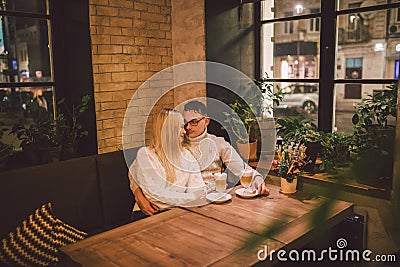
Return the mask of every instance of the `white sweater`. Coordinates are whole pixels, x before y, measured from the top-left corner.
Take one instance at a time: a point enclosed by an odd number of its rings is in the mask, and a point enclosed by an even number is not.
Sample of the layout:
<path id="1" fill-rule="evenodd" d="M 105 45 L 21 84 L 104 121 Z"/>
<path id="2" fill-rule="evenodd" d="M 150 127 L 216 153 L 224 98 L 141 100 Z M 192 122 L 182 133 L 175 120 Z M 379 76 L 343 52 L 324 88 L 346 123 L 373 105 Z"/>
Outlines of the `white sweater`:
<path id="1" fill-rule="evenodd" d="M 202 178 L 207 185 L 211 181 L 216 180 L 212 173 L 221 173 L 223 163 L 235 176 L 240 177 L 244 170 L 250 170 L 253 174 L 253 187 L 259 185 L 263 180 L 262 175 L 245 163 L 236 151 L 224 138 L 215 136 L 204 131 L 200 136 L 193 138 L 188 138 L 190 144 L 188 149 L 197 160 L 200 166 Z"/>
<path id="2" fill-rule="evenodd" d="M 198 190 L 204 190 L 205 186 L 197 162 L 188 150 L 182 150 L 181 167 L 175 167 L 175 179 L 173 184 L 167 183 L 165 170 L 154 151 L 145 147 L 141 147 L 138 152 L 135 160 L 130 167 L 129 176 L 131 189 L 134 193 L 138 185 L 140 187 L 147 198 L 161 208 L 167 208 L 171 206 L 183 206 L 188 203 L 195 200 L 195 195 L 192 193 Z M 134 210 L 140 210 L 137 204 L 135 204 Z"/>

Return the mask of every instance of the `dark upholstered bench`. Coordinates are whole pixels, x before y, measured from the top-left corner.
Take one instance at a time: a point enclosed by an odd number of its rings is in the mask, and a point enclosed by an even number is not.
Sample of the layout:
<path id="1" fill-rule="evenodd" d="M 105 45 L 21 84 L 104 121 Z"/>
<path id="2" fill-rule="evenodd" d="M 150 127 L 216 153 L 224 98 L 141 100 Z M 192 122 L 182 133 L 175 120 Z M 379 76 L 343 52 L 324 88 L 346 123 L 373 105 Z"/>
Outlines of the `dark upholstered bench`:
<path id="1" fill-rule="evenodd" d="M 113 228 L 129 221 L 134 201 L 133 195 L 129 187 L 128 170 L 122 150 L 110 153 L 102 154 L 49 164 L 26 168 L 0 173 L 0 205 L 2 213 L 0 227 L 0 238 L 4 237 L 18 225 L 26 216 L 45 203 L 51 202 L 55 213 L 59 218 L 72 225 L 89 233 L 89 235 Z M 138 149 L 130 149 L 129 154 L 132 162 Z"/>
<path id="2" fill-rule="evenodd" d="M 31 167 L 0 173 L 0 208 L 1 212 L 0 235 L 0 240 L 13 230 L 30 214 L 45 203 L 51 202 L 54 214 L 63 221 L 91 235 L 116 227 L 129 222 L 134 202 L 134 198 L 129 186 L 128 169 L 122 150 L 110 153 L 102 154 L 49 164 Z M 136 158 L 137 148 L 129 150 L 128 165 Z"/>

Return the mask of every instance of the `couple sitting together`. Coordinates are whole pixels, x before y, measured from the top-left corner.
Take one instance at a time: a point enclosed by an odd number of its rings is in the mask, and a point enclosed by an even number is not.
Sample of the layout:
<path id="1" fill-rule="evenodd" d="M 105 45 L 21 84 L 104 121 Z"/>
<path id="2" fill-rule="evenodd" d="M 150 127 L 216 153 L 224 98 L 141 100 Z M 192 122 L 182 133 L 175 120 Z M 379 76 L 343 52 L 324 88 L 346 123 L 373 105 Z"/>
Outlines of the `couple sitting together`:
<path id="1" fill-rule="evenodd" d="M 215 181 L 216 176 L 213 174 L 223 172 L 223 164 L 236 176 L 240 177 L 245 170 L 253 172 L 252 187 L 259 194 L 269 194 L 262 175 L 246 164 L 232 146 L 221 137 L 207 133 L 207 126 L 210 122 L 205 105 L 198 101 L 191 101 L 184 106 L 183 117 L 179 112 L 169 109 L 163 109 L 153 123 L 152 142 L 150 146 L 139 149 L 136 159 L 132 164 L 129 171 L 130 187 L 135 197 L 136 203 L 134 207 L 133 221 L 154 214 L 171 206 L 188 206 L 205 197 L 206 191 Z"/>

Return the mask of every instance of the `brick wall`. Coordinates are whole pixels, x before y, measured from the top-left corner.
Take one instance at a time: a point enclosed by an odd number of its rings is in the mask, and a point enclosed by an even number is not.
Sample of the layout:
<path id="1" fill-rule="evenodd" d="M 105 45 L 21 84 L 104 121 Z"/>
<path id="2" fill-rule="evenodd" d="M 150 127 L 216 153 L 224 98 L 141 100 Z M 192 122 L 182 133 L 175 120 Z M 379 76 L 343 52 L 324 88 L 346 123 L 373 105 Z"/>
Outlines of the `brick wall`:
<path id="1" fill-rule="evenodd" d="M 122 126 L 126 108 L 137 89 L 147 78 L 159 71 L 172 65 L 171 0 L 90 0 L 90 29 L 91 33 L 94 80 L 99 153 L 103 153 L 122 149 Z M 143 145 L 143 130 L 148 114 L 142 113 L 143 107 L 150 104 L 152 96 L 158 93 L 153 90 L 146 90 L 136 97 L 134 104 L 130 109 L 132 129 L 130 133 L 133 146 Z M 162 102 L 163 106 L 173 106 L 173 91 Z"/>

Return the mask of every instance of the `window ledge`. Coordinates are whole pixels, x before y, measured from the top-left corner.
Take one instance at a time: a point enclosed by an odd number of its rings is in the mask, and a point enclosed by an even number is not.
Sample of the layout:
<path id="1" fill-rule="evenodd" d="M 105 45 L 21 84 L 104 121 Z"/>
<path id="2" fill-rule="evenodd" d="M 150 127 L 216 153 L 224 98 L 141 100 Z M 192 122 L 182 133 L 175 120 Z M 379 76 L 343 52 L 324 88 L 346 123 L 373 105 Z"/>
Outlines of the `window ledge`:
<path id="1" fill-rule="evenodd" d="M 301 176 L 304 183 L 308 183 L 313 184 L 324 186 L 338 186 L 339 189 L 342 190 L 363 195 L 385 199 L 390 199 L 391 195 L 391 190 L 372 186 L 364 184 L 358 183 L 355 179 L 345 178 L 338 178 L 331 174 L 327 173 L 317 173 L 315 174 L 305 174 Z"/>
<path id="2" fill-rule="evenodd" d="M 353 178 L 347 178 L 351 175 L 342 174 L 341 176 L 327 173 L 323 173 L 307 174 L 308 173 L 301 175 L 301 179 L 299 181 L 299 186 L 301 187 L 303 183 L 326 187 L 334 187 L 337 189 L 358 194 L 373 197 L 390 200 L 391 196 L 391 190 L 383 188 L 376 187 L 369 185 L 359 183 Z M 249 165 L 254 168 L 258 168 L 262 173 L 267 174 L 272 179 L 274 184 L 280 183 L 279 178 L 276 174 L 270 171 L 268 165 L 262 161 L 258 162 L 249 162 Z"/>

